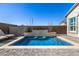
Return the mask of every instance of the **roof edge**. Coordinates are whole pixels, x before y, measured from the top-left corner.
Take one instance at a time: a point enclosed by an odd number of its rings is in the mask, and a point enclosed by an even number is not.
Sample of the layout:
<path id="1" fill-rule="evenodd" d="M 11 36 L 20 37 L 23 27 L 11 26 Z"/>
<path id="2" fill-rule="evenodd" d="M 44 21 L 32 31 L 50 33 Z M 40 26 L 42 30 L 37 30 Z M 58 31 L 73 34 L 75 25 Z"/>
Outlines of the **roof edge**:
<path id="1" fill-rule="evenodd" d="M 65 15 L 66 18 L 70 13 L 71 13 L 74 8 L 78 6 L 79 3 L 75 3 L 69 10 Z"/>

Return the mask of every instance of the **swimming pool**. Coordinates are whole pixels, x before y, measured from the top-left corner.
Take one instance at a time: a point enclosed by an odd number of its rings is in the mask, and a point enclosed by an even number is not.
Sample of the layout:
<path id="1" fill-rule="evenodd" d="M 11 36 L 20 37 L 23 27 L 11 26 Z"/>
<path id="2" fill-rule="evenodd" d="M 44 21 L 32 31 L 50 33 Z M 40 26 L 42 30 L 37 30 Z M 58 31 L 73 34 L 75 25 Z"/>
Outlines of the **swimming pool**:
<path id="1" fill-rule="evenodd" d="M 29 37 L 24 37 L 24 38 L 10 45 L 13 46 L 68 46 L 73 45 L 69 43 L 56 37 L 52 37 L 44 36 L 27 36 Z"/>

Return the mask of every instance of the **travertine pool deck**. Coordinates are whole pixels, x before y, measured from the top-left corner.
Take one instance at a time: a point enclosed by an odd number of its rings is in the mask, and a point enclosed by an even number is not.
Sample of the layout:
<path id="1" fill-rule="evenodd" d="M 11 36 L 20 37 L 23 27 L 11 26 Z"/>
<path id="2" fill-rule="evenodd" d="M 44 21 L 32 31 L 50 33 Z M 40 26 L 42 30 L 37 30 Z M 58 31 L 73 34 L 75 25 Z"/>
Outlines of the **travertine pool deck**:
<path id="1" fill-rule="evenodd" d="M 35 46 L 29 47 L 30 46 L 26 47 L 22 47 L 12 46 L 6 46 L 11 43 L 11 42 L 3 46 L 2 45 L 2 49 L 0 46 L 0 56 L 79 56 L 79 45 L 77 41 L 77 45 L 75 41 L 75 44 L 74 41 L 73 43 L 71 39 L 71 41 L 65 40 L 67 41 L 74 44 L 75 45 L 73 46 L 58 46 L 60 47 L 56 46 L 52 46 L 48 47 L 50 46 L 45 47 L 41 46 L 43 47 L 33 47 Z M 64 38 L 65 38 L 67 37 L 61 36 Z M 68 39 L 70 39 L 69 37 Z M 60 38 L 61 38 L 61 37 L 60 36 Z M 15 39 L 15 41 L 16 41 L 16 40 Z"/>
<path id="2" fill-rule="evenodd" d="M 27 48 L 25 49 L 0 49 L 0 56 L 79 56 L 79 49 L 51 49 L 53 48 L 47 49 L 31 49 Z"/>

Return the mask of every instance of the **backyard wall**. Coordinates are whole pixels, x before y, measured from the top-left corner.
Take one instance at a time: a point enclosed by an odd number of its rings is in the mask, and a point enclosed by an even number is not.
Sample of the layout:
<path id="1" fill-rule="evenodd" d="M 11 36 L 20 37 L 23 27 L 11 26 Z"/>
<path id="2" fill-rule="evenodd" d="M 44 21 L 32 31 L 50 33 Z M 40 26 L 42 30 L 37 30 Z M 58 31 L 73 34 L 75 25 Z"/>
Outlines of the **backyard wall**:
<path id="1" fill-rule="evenodd" d="M 48 30 L 48 32 L 56 32 L 58 34 L 67 34 L 67 26 L 28 26 L 26 27 L 31 29 L 30 32 L 32 32 L 32 30 Z"/>
<path id="2" fill-rule="evenodd" d="M 67 34 L 67 26 L 53 26 L 51 32 L 56 32 L 58 34 Z"/>
<path id="3" fill-rule="evenodd" d="M 0 23 L 0 28 L 4 33 L 9 34 L 22 35 L 25 33 L 23 32 L 32 32 L 32 30 L 48 30 L 48 32 L 56 32 L 58 34 L 67 34 L 67 26 L 19 26 L 10 24 Z"/>
<path id="4" fill-rule="evenodd" d="M 9 27 L 9 32 L 10 34 L 14 34 L 18 36 L 21 35 L 21 36 L 24 35 L 25 29 L 27 28 L 23 27 L 17 26 L 19 27 Z"/>

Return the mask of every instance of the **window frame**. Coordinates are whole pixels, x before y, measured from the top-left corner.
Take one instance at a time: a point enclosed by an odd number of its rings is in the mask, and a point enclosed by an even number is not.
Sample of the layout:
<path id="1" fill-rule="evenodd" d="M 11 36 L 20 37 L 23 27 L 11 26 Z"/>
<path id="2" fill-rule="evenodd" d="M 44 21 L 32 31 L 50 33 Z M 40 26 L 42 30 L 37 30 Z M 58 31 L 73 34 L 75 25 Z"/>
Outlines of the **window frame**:
<path id="1" fill-rule="evenodd" d="M 73 32 L 73 33 L 76 33 L 77 32 L 77 17 L 71 17 L 71 18 L 69 18 L 69 32 Z M 73 27 L 73 29 L 71 30 L 71 28 L 70 27 Z M 70 23 L 71 22 L 70 20 L 72 20 L 72 23 Z M 73 19 L 73 20 L 72 19 Z"/>

